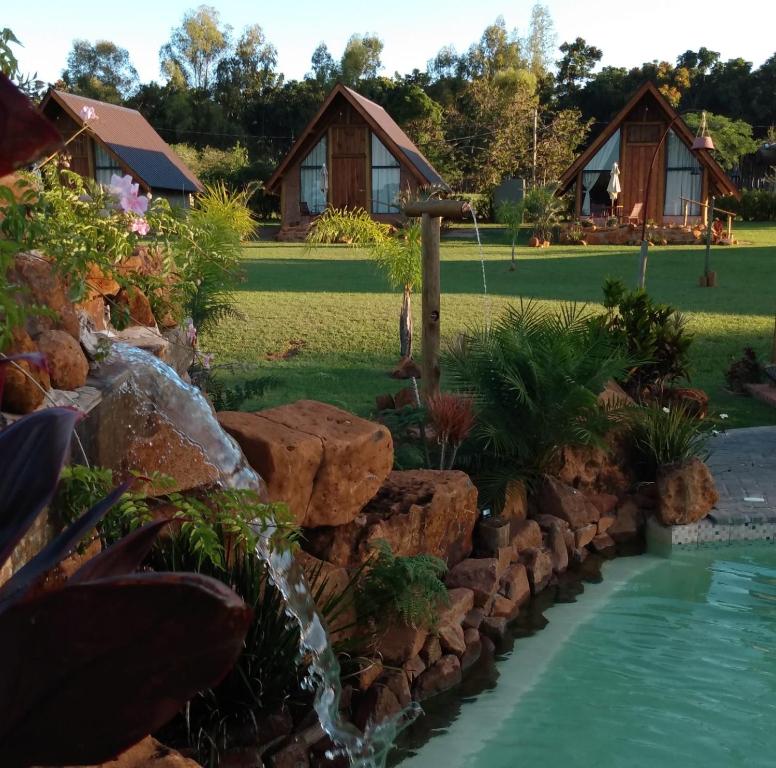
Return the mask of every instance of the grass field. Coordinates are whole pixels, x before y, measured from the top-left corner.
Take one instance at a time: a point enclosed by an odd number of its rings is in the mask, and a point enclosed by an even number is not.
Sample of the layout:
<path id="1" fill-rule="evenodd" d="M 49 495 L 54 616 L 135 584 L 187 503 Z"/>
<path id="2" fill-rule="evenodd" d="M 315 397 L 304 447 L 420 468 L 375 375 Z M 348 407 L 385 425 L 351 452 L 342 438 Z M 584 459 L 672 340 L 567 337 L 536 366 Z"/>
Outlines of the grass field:
<path id="1" fill-rule="evenodd" d="M 279 380 L 260 405 L 274 405 L 302 398 L 321 399 L 366 416 L 372 411 L 376 394 L 396 391 L 403 385 L 386 376 L 397 361 L 400 295 L 391 291 L 365 253 L 340 245 L 308 250 L 302 245 L 261 242 L 245 247 L 245 280 L 238 293 L 238 307 L 245 319 L 226 322 L 202 344 L 220 363 L 234 361 L 255 364 L 262 375 L 271 374 Z M 712 249 L 712 268 L 718 273 L 718 288 L 698 288 L 704 257 L 702 247 L 651 247 L 646 287 L 656 299 L 674 304 L 688 314 L 696 338 L 692 355 L 692 384 L 708 390 L 715 410 L 729 414 L 729 426 L 776 424 L 776 411 L 750 399 L 725 393 L 723 373 L 731 358 L 739 356 L 744 346 L 751 345 L 766 359 L 770 351 L 776 308 L 776 225 L 740 224 L 736 231 L 740 246 Z M 478 248 L 472 240 L 442 240 L 442 324 L 444 336 L 483 322 L 489 311 L 495 317 L 506 304 L 523 298 L 556 305 L 564 301 L 594 304 L 600 301 L 603 278 L 616 275 L 632 286 L 636 276 L 638 247 L 553 247 L 541 250 L 520 247 L 516 272 L 509 272 L 509 248 L 502 233 L 487 228 L 483 233 L 488 299 L 484 298 Z M 416 357 L 420 354 L 420 296 L 415 297 Z M 458 229 L 450 235 L 465 236 L 467 231 Z M 259 405 L 248 401 L 245 409 Z"/>

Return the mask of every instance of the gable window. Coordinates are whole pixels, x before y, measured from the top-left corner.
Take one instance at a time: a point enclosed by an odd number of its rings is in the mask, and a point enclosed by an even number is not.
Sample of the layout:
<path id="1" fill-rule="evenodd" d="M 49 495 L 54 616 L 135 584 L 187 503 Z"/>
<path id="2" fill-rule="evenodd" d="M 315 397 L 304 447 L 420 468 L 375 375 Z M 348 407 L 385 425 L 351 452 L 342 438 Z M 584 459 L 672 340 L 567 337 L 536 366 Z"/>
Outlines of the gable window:
<path id="1" fill-rule="evenodd" d="M 318 142 L 302 161 L 301 168 L 300 204 L 306 204 L 310 214 L 318 214 L 323 212 L 327 205 L 328 181 L 328 172 L 326 166 L 327 148 L 325 135 Z"/>
<path id="2" fill-rule="evenodd" d="M 376 136 L 371 134 L 371 180 L 372 200 L 371 207 L 372 213 L 398 213 L 398 198 L 400 187 L 400 164 Z"/>
<path id="3" fill-rule="evenodd" d="M 99 143 L 94 142 L 95 160 L 95 180 L 99 183 L 106 186 L 110 185 L 111 178 L 114 174 L 121 176 L 123 172 L 117 160 Z"/>
<path id="4" fill-rule="evenodd" d="M 600 215 L 612 205 L 607 189 L 611 176 L 613 163 L 619 161 L 620 149 L 620 130 L 618 129 L 604 144 L 591 159 L 585 167 L 582 174 L 582 201 L 581 214 L 585 216 L 593 216 Z"/>
<path id="5" fill-rule="evenodd" d="M 664 215 L 675 216 L 683 216 L 685 200 L 697 202 L 688 203 L 687 213 L 691 216 L 700 216 L 700 206 L 697 201 L 700 201 L 701 192 L 702 172 L 699 162 L 684 143 L 674 132 L 670 131 L 668 137 L 666 159 L 666 175 Z"/>

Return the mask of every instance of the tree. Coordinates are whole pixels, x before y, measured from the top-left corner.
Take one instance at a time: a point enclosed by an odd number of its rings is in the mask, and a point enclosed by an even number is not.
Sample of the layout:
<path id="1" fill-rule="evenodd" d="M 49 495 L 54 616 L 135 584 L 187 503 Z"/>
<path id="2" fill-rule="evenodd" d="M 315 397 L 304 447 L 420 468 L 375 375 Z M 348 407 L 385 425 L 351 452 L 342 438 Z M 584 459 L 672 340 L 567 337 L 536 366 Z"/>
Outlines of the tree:
<path id="1" fill-rule="evenodd" d="M 311 57 L 311 63 L 312 69 L 311 74 L 312 78 L 323 84 L 327 84 L 334 80 L 338 73 L 338 68 L 326 44 L 322 41 L 316 48 Z"/>
<path id="2" fill-rule="evenodd" d="M 537 2 L 532 8 L 528 35 L 524 44 L 526 56 L 529 62 L 530 70 L 538 79 L 542 79 L 548 72 L 552 64 L 551 57 L 555 44 L 555 37 L 554 24 L 548 7 Z"/>
<path id="3" fill-rule="evenodd" d="M 93 44 L 87 40 L 75 39 L 68 57 L 67 68 L 61 73 L 66 86 L 74 93 L 87 97 L 120 105 L 125 100 L 137 89 L 139 82 L 138 74 L 131 62 L 128 51 L 107 40 L 98 40 Z"/>
<path id="4" fill-rule="evenodd" d="M 752 137 L 752 126 L 742 120 L 738 120 L 707 112 L 706 114 L 708 130 L 712 137 L 715 147 L 715 157 L 721 166 L 728 171 L 737 166 L 742 156 L 756 151 L 759 145 Z M 697 131 L 701 118 L 698 113 L 691 113 L 686 115 L 685 120 L 687 124 L 693 131 Z"/>
<path id="5" fill-rule="evenodd" d="M 220 14 L 213 6 L 201 5 L 197 9 L 186 12 L 180 26 L 172 30 L 170 41 L 160 48 L 161 72 L 177 87 L 190 87 L 208 89 L 218 63 L 229 49 L 230 27 L 220 25 Z"/>
<path id="6" fill-rule="evenodd" d="M 486 27 L 478 43 L 471 46 L 464 59 L 463 67 L 459 69 L 459 75 L 465 75 L 471 79 L 482 78 L 492 78 L 501 72 L 526 68 L 526 62 L 521 53 L 517 30 L 507 31 L 504 18 L 500 15 L 493 24 Z M 465 72 L 460 71 L 465 68 Z"/>
<path id="7" fill-rule="evenodd" d="M 377 35 L 366 35 L 354 34 L 348 41 L 342 56 L 340 67 L 342 78 L 346 84 L 355 85 L 362 79 L 375 77 L 382 66 L 380 58 L 384 45 Z"/>
<path id="8" fill-rule="evenodd" d="M 499 223 L 504 224 L 511 239 L 511 262 L 510 271 L 515 271 L 516 265 L 515 252 L 520 228 L 523 222 L 525 207 L 524 199 L 517 201 L 505 201 L 500 204 L 496 212 L 496 218 Z"/>
<path id="9" fill-rule="evenodd" d="M 556 75 L 557 91 L 558 97 L 568 99 L 581 89 L 590 78 L 595 67 L 604 54 L 599 48 L 587 44 L 584 38 L 578 37 L 574 41 L 561 43 L 559 49 L 564 56 L 557 62 L 558 70 Z"/>

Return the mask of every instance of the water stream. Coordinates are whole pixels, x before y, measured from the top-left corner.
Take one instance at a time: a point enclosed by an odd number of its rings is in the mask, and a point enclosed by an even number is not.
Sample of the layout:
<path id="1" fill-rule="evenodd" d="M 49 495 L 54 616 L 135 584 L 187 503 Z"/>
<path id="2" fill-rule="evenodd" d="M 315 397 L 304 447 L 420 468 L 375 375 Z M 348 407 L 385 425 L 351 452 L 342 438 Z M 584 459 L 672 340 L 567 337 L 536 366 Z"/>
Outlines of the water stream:
<path id="1" fill-rule="evenodd" d="M 342 718 L 339 707 L 341 693 L 339 664 L 302 573 L 291 552 L 275 552 L 268 545 L 272 531 L 264 531 L 256 551 L 268 567 L 271 580 L 285 598 L 287 614 L 300 625 L 300 653 L 308 664 L 306 687 L 315 691 L 315 708 L 322 727 L 336 746 L 337 753 L 346 755 L 354 767 L 361 768 L 381 768 L 399 731 L 413 720 L 420 712 L 418 705 L 412 705 L 399 715 L 363 732 Z M 122 387 L 128 387 L 144 401 L 144 407 L 152 408 L 182 436 L 201 447 L 210 462 L 218 472 L 221 483 L 227 488 L 261 490 L 262 480 L 248 464 L 236 442 L 222 430 L 208 402 L 199 389 L 183 382 L 171 368 L 145 351 L 122 344 L 115 344 L 108 359 L 100 366 L 101 373 L 109 378 L 120 375 L 123 379 Z"/>
<path id="2" fill-rule="evenodd" d="M 483 289 L 485 324 L 486 329 L 489 329 L 491 325 L 491 308 L 490 297 L 488 293 L 486 275 L 484 253 L 477 221 L 475 208 L 471 205 L 470 210 L 473 222 L 478 248 L 479 255 L 480 259 Z"/>

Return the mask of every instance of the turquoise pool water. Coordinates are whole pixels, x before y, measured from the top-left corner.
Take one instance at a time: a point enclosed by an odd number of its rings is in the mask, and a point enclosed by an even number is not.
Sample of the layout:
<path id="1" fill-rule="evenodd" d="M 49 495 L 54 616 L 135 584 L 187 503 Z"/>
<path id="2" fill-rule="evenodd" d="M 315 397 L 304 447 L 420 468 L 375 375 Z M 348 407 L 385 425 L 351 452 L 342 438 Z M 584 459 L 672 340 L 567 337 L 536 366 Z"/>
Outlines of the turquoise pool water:
<path id="1" fill-rule="evenodd" d="M 575 604 L 553 606 L 546 614 L 550 625 L 531 637 L 518 640 L 509 656 L 500 663 L 497 687 L 464 700 L 453 723 L 437 728 L 431 739 L 399 764 L 404 768 L 436 766 L 443 768 L 535 768 L 762 768 L 776 766 L 776 547 L 765 545 L 704 550 L 675 554 L 670 560 L 646 556 L 619 559 L 606 564 L 603 583 L 587 586 Z"/>

